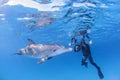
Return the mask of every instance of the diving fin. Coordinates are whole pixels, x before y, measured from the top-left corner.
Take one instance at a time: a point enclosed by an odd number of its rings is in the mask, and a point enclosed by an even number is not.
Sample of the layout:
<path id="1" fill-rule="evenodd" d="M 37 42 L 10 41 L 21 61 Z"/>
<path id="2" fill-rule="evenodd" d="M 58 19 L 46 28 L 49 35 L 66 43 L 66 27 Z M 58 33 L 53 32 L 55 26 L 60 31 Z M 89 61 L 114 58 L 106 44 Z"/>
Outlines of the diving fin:
<path id="1" fill-rule="evenodd" d="M 100 71 L 98 71 L 99 78 L 102 79 L 104 78 L 104 76 L 102 72 Z"/>

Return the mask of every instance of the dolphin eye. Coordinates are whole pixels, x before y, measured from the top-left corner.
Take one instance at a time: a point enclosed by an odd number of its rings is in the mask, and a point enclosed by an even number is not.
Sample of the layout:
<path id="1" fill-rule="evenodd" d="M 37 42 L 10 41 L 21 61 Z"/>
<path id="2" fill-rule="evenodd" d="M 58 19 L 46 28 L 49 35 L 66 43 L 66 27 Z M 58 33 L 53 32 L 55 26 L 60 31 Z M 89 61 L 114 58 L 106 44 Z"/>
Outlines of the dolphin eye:
<path id="1" fill-rule="evenodd" d="M 53 52 L 54 52 L 58 49 L 54 49 Z"/>

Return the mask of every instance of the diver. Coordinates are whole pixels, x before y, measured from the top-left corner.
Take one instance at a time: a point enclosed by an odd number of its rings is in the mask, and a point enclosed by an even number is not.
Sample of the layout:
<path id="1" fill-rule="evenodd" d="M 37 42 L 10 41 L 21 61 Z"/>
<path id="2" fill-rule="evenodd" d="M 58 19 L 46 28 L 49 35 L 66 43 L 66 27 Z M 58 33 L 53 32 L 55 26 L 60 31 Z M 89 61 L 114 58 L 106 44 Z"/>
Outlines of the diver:
<path id="1" fill-rule="evenodd" d="M 100 68 L 94 61 L 91 55 L 90 47 L 89 44 L 92 44 L 92 40 L 90 38 L 88 33 L 90 32 L 88 28 L 87 30 L 85 30 L 79 31 L 77 35 L 71 39 L 71 45 L 74 45 L 74 51 L 76 52 L 80 52 L 81 50 L 83 54 L 81 64 L 82 65 L 86 67 L 87 67 L 87 61 L 88 59 L 90 63 L 97 69 L 99 77 L 101 78 L 99 79 L 103 79 L 104 77 L 103 73 L 102 73 Z M 81 41 L 82 42 L 78 42 L 76 38 L 76 36 L 77 36 L 82 36 Z M 89 43 L 86 43 L 85 38 L 88 38 L 89 39 Z"/>

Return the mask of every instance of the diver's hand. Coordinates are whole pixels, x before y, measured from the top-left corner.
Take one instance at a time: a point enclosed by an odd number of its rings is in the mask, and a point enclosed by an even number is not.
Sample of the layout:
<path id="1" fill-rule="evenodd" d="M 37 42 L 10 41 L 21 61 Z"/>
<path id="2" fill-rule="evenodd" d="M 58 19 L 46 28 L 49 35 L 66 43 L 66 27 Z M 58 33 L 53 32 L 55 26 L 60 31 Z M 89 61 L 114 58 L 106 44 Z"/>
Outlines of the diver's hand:
<path id="1" fill-rule="evenodd" d="M 69 46 L 72 46 L 72 43 L 68 43 Z"/>
<path id="2" fill-rule="evenodd" d="M 91 39 L 89 42 L 90 45 L 93 43 Z"/>
<path id="3" fill-rule="evenodd" d="M 73 46 L 75 44 L 73 43 L 68 43 L 68 46 Z"/>

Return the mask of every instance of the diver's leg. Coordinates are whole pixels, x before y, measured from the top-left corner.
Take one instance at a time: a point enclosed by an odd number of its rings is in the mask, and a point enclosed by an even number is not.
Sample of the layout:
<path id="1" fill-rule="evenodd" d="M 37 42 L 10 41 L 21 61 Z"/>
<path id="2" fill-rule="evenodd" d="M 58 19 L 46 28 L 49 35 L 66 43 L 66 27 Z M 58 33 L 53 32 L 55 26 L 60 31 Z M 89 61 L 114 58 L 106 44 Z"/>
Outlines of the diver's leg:
<path id="1" fill-rule="evenodd" d="M 87 67 L 87 60 L 86 62 L 87 58 L 88 57 L 83 56 L 82 58 L 81 65 L 84 65 L 87 69 L 88 65 Z"/>
<path id="2" fill-rule="evenodd" d="M 82 44 L 82 51 L 83 55 L 82 60 L 82 66 L 83 64 L 86 68 L 87 66 L 87 60 L 90 54 L 89 49 L 89 45 L 85 44 Z"/>
<path id="3" fill-rule="evenodd" d="M 89 59 L 90 63 L 95 67 L 96 67 L 97 71 L 98 69 L 98 74 L 100 78 L 100 79 L 104 78 L 104 76 L 100 68 L 93 60 L 92 56 L 90 54 Z"/>
<path id="4" fill-rule="evenodd" d="M 84 46 L 82 50 L 83 51 L 83 55 L 87 57 L 92 65 L 95 67 L 96 67 L 97 71 L 98 69 L 98 74 L 101 79 L 104 78 L 104 77 L 99 66 L 95 63 L 91 55 L 90 46 L 88 44 L 84 44 L 85 48 Z"/>

